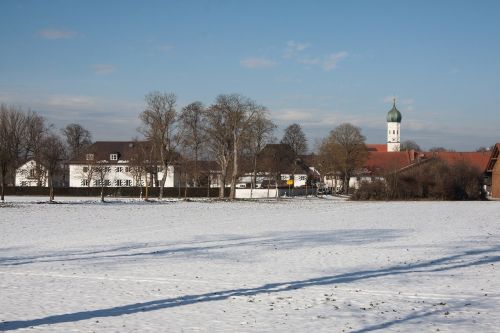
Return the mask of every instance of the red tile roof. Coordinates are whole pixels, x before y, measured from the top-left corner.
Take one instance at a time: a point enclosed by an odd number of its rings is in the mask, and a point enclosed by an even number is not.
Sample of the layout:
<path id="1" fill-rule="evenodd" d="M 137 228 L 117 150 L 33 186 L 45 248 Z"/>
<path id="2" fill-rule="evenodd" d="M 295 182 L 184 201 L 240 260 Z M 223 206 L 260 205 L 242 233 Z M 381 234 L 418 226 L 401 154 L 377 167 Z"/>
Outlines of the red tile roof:
<path id="1" fill-rule="evenodd" d="M 464 162 L 482 171 L 486 171 L 487 166 L 492 152 L 426 152 L 424 154 L 424 158 L 436 158 L 444 161 L 451 165 L 460 162 Z"/>
<path id="2" fill-rule="evenodd" d="M 410 157 L 412 153 L 408 152 L 386 152 L 370 151 L 367 160 L 364 167 L 372 173 L 378 174 L 382 174 L 386 172 L 390 172 L 399 170 L 405 167 L 410 165 L 412 161 Z"/>
<path id="3" fill-rule="evenodd" d="M 370 152 L 387 152 L 387 144 L 366 144 L 367 150 Z"/>

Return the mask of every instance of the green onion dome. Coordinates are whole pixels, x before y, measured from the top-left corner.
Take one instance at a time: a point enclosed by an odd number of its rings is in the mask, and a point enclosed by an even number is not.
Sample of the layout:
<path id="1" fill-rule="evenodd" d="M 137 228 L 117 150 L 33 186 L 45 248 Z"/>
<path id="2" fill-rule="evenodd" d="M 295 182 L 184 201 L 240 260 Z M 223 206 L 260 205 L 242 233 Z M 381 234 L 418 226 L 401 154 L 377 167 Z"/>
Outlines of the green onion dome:
<path id="1" fill-rule="evenodd" d="M 394 98 L 394 103 L 392 109 L 388 112 L 387 117 L 387 122 L 396 122 L 400 123 L 402 119 L 402 117 L 400 111 L 396 108 L 395 104 L 395 100 Z"/>

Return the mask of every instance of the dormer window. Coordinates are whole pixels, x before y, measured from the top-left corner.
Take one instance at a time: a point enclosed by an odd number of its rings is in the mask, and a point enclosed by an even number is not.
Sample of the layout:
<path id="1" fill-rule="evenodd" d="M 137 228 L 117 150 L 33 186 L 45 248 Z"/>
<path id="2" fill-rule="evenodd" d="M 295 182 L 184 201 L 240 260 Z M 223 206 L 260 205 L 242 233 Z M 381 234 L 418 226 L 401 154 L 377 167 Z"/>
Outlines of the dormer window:
<path id="1" fill-rule="evenodd" d="M 110 160 L 113 161 L 117 161 L 118 159 L 118 154 L 114 153 L 116 154 L 110 154 Z"/>
<path id="2" fill-rule="evenodd" d="M 94 160 L 94 154 L 86 154 L 86 160 Z"/>

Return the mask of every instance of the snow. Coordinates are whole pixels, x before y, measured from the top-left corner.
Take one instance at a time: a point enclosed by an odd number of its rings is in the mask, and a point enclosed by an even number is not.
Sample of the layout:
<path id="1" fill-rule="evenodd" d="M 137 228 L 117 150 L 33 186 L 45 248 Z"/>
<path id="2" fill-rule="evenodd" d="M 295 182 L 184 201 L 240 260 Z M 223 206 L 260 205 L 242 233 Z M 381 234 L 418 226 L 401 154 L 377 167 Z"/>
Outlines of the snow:
<path id="1" fill-rule="evenodd" d="M 498 268 L 500 257 L 500 202 L 351 202 L 342 200 L 305 198 L 241 202 L 177 201 L 146 203 L 133 199 L 112 199 L 103 204 L 92 198 L 62 199 L 59 204 L 44 204 L 45 198 L 10 198 L 0 209 L 0 331 L 85 332 L 376 332 L 497 332 L 500 324 L 500 275 Z"/>

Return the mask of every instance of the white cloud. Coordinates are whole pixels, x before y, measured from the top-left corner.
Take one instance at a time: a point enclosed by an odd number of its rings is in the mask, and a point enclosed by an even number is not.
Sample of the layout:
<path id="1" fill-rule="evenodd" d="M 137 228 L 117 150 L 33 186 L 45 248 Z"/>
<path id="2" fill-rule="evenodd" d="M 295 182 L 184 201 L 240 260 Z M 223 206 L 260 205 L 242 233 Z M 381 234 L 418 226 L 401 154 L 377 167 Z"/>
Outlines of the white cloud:
<path id="1" fill-rule="evenodd" d="M 240 61 L 240 65 L 247 68 L 257 69 L 258 68 L 265 68 L 274 67 L 276 64 L 276 62 L 266 58 L 252 57 L 251 58 L 247 58 Z"/>
<path id="2" fill-rule="evenodd" d="M 341 52 L 331 54 L 327 56 L 322 65 L 323 69 L 326 71 L 330 71 L 336 68 L 338 63 L 342 60 L 346 58 L 349 54 L 345 51 L 341 51 Z"/>
<path id="3" fill-rule="evenodd" d="M 307 120 L 312 118 L 312 114 L 308 110 L 300 109 L 285 109 L 278 112 L 274 113 L 274 118 L 279 120 L 290 121 L 302 121 Z"/>
<path id="4" fill-rule="evenodd" d="M 47 99 L 41 103 L 45 104 L 50 107 L 60 108 L 77 109 L 84 109 L 95 105 L 95 100 L 93 97 L 80 95 L 51 95 L 46 98 Z"/>
<path id="5" fill-rule="evenodd" d="M 305 57 L 304 58 L 300 58 L 296 61 L 299 63 L 307 65 L 319 65 L 321 64 L 321 60 L 319 58 L 315 58 Z"/>
<path id="6" fill-rule="evenodd" d="M 95 74 L 104 75 L 109 74 L 115 71 L 116 69 L 117 68 L 113 65 L 111 64 L 95 64 L 91 66 L 95 73 Z"/>
<path id="7" fill-rule="evenodd" d="M 77 36 L 77 33 L 73 31 L 65 29 L 46 28 L 41 30 L 37 32 L 37 36 L 41 37 L 40 38 L 56 40 L 57 39 L 71 39 Z"/>
<path id="8" fill-rule="evenodd" d="M 297 56 L 300 52 L 312 46 L 308 43 L 302 43 L 291 40 L 287 42 L 287 45 L 284 52 L 284 58 L 293 58 Z"/>

